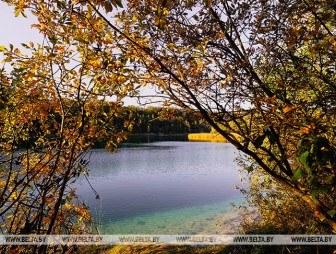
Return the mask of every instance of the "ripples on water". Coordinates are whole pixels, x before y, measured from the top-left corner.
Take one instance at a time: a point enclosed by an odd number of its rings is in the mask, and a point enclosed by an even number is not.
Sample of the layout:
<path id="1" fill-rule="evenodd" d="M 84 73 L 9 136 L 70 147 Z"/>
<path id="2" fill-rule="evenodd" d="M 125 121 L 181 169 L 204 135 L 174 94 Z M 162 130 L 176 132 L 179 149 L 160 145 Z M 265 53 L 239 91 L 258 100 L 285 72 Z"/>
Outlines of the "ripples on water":
<path id="1" fill-rule="evenodd" d="M 221 231 L 223 217 L 232 217 L 233 213 L 232 203 L 239 205 L 242 201 L 242 197 L 238 190 L 234 189 L 234 184 L 239 184 L 238 167 L 235 162 L 237 151 L 231 144 L 222 143 L 175 142 L 159 142 L 147 144 L 123 144 L 114 155 L 99 149 L 93 151 L 89 166 L 90 173 L 89 178 L 91 184 L 100 195 L 101 199 L 97 201 L 88 183 L 83 179 L 79 179 L 76 184 L 77 192 L 89 205 L 93 214 L 102 224 L 103 233 L 110 234 L 129 234 L 133 233 L 152 234 L 192 234 L 204 232 L 211 233 L 217 233 Z"/>

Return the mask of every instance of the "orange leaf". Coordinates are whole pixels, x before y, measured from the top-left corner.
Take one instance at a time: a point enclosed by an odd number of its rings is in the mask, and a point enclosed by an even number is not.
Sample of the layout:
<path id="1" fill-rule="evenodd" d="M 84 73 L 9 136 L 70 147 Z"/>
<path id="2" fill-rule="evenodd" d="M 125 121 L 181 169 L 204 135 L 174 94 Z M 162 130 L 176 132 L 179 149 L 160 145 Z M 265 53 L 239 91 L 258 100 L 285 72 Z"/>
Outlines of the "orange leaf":
<path id="1" fill-rule="evenodd" d="M 283 111 L 285 114 L 291 111 L 295 108 L 293 105 L 287 105 L 287 106 L 283 108 Z"/>

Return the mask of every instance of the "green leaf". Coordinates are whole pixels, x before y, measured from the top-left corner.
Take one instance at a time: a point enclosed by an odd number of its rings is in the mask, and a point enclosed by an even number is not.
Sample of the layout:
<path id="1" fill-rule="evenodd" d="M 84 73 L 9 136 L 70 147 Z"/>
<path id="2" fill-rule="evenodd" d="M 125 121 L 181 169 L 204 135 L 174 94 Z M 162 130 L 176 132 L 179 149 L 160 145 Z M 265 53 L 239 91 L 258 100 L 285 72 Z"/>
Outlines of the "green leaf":
<path id="1" fill-rule="evenodd" d="M 28 49 L 30 48 L 27 44 L 23 43 L 21 43 L 22 46 Z"/>
<path id="2" fill-rule="evenodd" d="M 57 37 L 53 35 L 54 36 L 49 37 L 49 39 L 52 44 L 56 44 L 57 42 Z"/>
<path id="3" fill-rule="evenodd" d="M 296 170 L 292 178 L 293 181 L 296 181 L 300 179 L 303 175 L 304 171 L 300 168 L 297 170 Z"/>
<path id="4" fill-rule="evenodd" d="M 320 221 L 324 221 L 326 218 L 327 217 L 323 214 L 320 214 L 319 217 Z"/>
<path id="5" fill-rule="evenodd" d="M 302 153 L 299 157 L 300 162 L 304 164 L 306 167 L 307 163 L 307 160 L 309 156 L 309 151 L 305 151 L 307 152 Z"/>
<path id="6" fill-rule="evenodd" d="M 327 212 L 332 218 L 333 218 L 336 213 L 336 211 L 335 210 L 331 210 Z"/>
<path id="7" fill-rule="evenodd" d="M 310 177 L 308 180 L 309 183 L 316 186 L 318 182 L 317 181 L 315 177 Z"/>
<path id="8" fill-rule="evenodd" d="M 309 175 L 312 175 L 312 170 L 308 164 L 309 156 L 310 155 L 309 151 L 306 151 L 300 155 L 299 158 L 300 162 L 303 164 L 305 169 Z"/>
<path id="9" fill-rule="evenodd" d="M 253 171 L 254 169 L 253 165 L 251 165 L 246 168 L 246 169 L 248 172 L 249 173 Z"/>

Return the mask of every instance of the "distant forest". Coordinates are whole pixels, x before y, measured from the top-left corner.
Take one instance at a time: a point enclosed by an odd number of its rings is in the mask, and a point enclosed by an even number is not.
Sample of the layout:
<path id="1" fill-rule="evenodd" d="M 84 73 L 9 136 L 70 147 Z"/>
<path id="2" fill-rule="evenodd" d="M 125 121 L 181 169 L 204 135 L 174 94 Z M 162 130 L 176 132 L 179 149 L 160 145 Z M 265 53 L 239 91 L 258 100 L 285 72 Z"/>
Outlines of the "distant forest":
<path id="1" fill-rule="evenodd" d="M 203 132 L 210 132 L 211 129 L 209 125 L 202 119 L 200 115 L 190 112 L 173 108 L 149 107 L 143 108 L 131 106 L 129 107 L 124 107 L 123 112 L 120 117 L 114 119 L 114 124 L 121 126 L 128 126 L 128 130 L 130 134 L 179 134 Z"/>
<path id="2" fill-rule="evenodd" d="M 210 132 L 211 128 L 197 113 L 184 110 L 180 110 L 175 108 L 151 107 L 144 108 L 133 106 L 113 108 L 113 102 L 107 102 L 97 101 L 92 106 L 100 108 L 100 112 L 97 118 L 97 124 L 105 125 L 112 134 L 117 131 L 124 133 L 125 137 L 129 135 L 138 134 L 142 135 L 146 134 L 165 135 L 183 134 L 203 132 Z M 15 145 L 21 148 L 35 148 L 35 143 L 43 132 L 39 123 L 35 121 L 33 131 L 29 132 L 29 139 L 22 139 L 21 137 L 17 137 Z M 72 105 L 66 115 L 70 124 L 73 123 L 71 119 L 75 120 L 80 113 L 77 105 L 70 100 L 65 100 L 64 103 Z M 48 140 L 55 140 L 57 137 L 58 125 L 50 125 L 48 132 L 43 134 Z M 62 118 L 60 114 L 50 109 L 50 114 L 55 116 L 55 117 L 60 125 Z M 107 140 L 100 140 L 95 143 L 95 147 L 101 147 L 105 146 Z"/>

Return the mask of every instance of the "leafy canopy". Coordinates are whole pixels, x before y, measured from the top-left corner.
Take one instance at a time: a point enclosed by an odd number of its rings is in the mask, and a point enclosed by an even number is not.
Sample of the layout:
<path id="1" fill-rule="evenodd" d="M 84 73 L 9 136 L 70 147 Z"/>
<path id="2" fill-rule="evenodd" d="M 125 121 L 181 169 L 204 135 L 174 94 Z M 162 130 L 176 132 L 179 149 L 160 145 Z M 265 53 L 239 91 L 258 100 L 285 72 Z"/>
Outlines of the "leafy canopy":
<path id="1" fill-rule="evenodd" d="M 180 107 L 199 112 L 212 127 L 240 150 L 252 159 L 252 164 L 248 167 L 251 175 L 255 169 L 260 168 L 285 189 L 297 195 L 311 208 L 311 212 L 332 229 L 336 231 L 335 202 L 336 164 L 335 129 L 335 53 L 336 49 L 335 34 L 336 17 L 334 0 L 293 0 L 263 1 L 245 0 L 233 1 L 189 0 L 185 1 L 159 0 L 142 1 L 138 0 L 120 1 L 49 1 L 42 3 L 35 1 L 5 0 L 15 5 L 17 15 L 29 9 L 38 17 L 40 23 L 35 25 L 46 37 L 48 43 L 35 50 L 43 52 L 44 60 L 53 61 L 50 67 L 40 68 L 39 72 L 46 69 L 49 74 L 48 80 L 58 79 L 67 92 L 79 101 L 83 90 L 91 95 L 116 96 L 117 100 L 128 94 L 138 95 L 132 90 L 149 84 L 158 88 L 161 97 L 166 98 L 166 104 L 174 104 Z M 71 74 L 70 68 L 63 70 L 63 64 L 70 62 L 70 66 L 75 60 L 82 65 L 72 68 L 77 73 Z M 18 56 L 10 49 L 7 61 L 11 62 Z M 72 61 L 69 56 L 59 59 L 59 54 L 69 54 L 73 51 Z M 30 76 L 37 77 L 36 67 Z M 59 72 L 51 71 L 58 64 Z M 69 144 L 79 144 L 77 138 Z M 82 88 L 77 82 L 85 82 Z"/>

